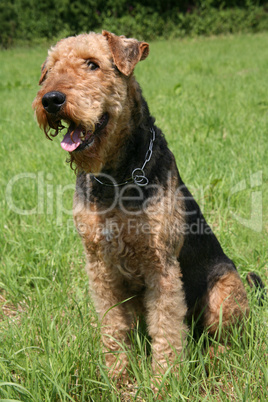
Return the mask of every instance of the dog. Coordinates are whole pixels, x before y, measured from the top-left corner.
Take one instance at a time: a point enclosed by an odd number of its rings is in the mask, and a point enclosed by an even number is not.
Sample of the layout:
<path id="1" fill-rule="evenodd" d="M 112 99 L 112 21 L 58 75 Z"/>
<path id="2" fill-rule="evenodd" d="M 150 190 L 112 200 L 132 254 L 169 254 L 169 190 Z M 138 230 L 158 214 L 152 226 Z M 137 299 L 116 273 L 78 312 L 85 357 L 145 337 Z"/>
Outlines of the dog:
<path id="1" fill-rule="evenodd" d="M 133 72 L 137 63 L 146 59 L 149 53 L 149 43 L 103 31 L 102 34 L 89 33 L 63 39 L 49 50 L 47 58 L 42 67 L 39 90 L 33 104 L 38 123 L 49 139 L 66 130 L 61 146 L 70 156 L 70 164 L 77 174 L 73 208 L 74 221 L 84 246 L 87 261 L 86 265 L 92 296 L 101 324 L 101 329 L 106 361 L 113 377 L 125 372 L 127 364 L 127 354 L 121 343 L 130 345 L 128 333 L 136 316 L 144 315 L 151 342 L 153 370 L 162 371 L 181 354 L 185 346 L 188 327 L 187 320 L 193 318 L 198 321 L 199 327 L 215 336 L 221 322 L 222 334 L 227 334 L 228 328 L 248 314 L 249 308 L 246 292 L 234 263 L 225 254 L 193 197 L 181 179 L 175 160 L 160 129 L 155 124 Z"/>

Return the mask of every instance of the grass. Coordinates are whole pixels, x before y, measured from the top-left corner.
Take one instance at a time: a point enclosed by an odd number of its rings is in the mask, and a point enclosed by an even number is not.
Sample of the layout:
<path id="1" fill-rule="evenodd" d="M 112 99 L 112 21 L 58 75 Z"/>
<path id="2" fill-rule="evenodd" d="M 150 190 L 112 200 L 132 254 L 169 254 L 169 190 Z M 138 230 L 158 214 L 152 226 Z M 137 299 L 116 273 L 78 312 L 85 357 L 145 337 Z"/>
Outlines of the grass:
<path id="1" fill-rule="evenodd" d="M 151 389 L 151 373 L 150 358 L 146 353 L 148 344 L 139 328 L 133 332 L 133 350 L 129 352 L 130 364 L 130 380 L 127 386 L 108 379 L 100 347 L 99 325 L 88 292 L 88 281 L 85 272 L 82 246 L 73 226 L 71 213 L 75 176 L 65 161 L 66 156 L 59 146 L 59 139 L 49 142 L 39 129 L 34 119 L 31 104 L 37 90 L 40 67 L 46 56 L 46 47 L 33 48 L 19 48 L 0 52 L 0 95 L 1 103 L 0 126 L 2 137 L 0 144 L 1 171 L 0 184 L 1 199 L 0 232 L 1 255 L 0 278 L 0 399 L 28 401 L 152 401 L 156 399 Z M 267 284 L 267 242 L 268 216 L 267 203 L 268 61 L 267 34 L 261 34 L 151 43 L 151 56 L 136 67 L 136 75 L 158 125 L 162 128 L 175 155 L 182 177 L 196 197 L 227 254 L 235 261 L 244 282 L 247 271 L 255 270 Z M 230 348 L 213 357 L 201 346 L 208 341 L 205 334 L 198 342 L 189 333 L 187 357 L 178 367 L 175 375 L 168 371 L 161 384 L 156 385 L 164 400 L 219 401 L 268 401 L 267 340 L 267 304 L 262 308 L 257 305 L 255 295 L 247 288 L 252 312 L 242 334 L 238 327 L 232 331 Z"/>

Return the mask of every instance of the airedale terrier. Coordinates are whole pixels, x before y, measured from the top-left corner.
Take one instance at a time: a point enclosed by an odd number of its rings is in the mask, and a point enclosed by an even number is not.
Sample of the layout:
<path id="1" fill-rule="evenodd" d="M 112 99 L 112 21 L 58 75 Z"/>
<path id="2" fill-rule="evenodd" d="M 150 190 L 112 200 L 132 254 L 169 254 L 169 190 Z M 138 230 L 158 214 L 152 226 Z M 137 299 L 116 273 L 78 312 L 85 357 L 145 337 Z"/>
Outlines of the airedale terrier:
<path id="1" fill-rule="evenodd" d="M 144 314 L 149 335 L 152 340 L 153 367 L 163 369 L 182 352 L 187 332 L 186 318 L 194 316 L 204 328 L 214 335 L 220 323 L 224 329 L 248 313 L 248 302 L 244 287 L 234 264 L 224 253 L 218 241 L 202 214 L 199 207 L 184 184 L 177 169 L 175 160 L 160 129 L 156 126 L 133 73 L 135 65 L 149 55 L 149 44 L 103 31 L 102 34 L 90 33 L 60 40 L 48 53 L 48 57 L 42 67 L 40 82 L 41 87 L 33 103 L 38 122 L 48 137 L 54 137 L 67 126 L 67 131 L 61 143 L 63 149 L 69 153 L 71 166 L 75 167 L 77 177 L 73 211 L 75 224 L 84 244 L 87 262 L 86 269 L 89 276 L 93 300 L 101 321 L 103 343 L 106 351 L 106 362 L 114 375 L 125 369 L 127 358 L 120 345 L 129 343 L 128 331 L 132 325 L 133 318 L 139 314 Z"/>

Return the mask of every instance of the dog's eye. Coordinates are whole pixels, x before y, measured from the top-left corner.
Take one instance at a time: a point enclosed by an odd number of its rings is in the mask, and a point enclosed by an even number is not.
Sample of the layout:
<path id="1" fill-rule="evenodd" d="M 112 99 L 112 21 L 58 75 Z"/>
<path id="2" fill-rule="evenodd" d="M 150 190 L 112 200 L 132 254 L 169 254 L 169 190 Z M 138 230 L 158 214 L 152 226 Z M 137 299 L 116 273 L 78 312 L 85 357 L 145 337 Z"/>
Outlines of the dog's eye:
<path id="1" fill-rule="evenodd" d="M 99 68 L 99 65 L 94 62 L 90 60 L 87 60 L 86 62 L 87 66 L 91 69 L 89 70 L 95 70 Z"/>

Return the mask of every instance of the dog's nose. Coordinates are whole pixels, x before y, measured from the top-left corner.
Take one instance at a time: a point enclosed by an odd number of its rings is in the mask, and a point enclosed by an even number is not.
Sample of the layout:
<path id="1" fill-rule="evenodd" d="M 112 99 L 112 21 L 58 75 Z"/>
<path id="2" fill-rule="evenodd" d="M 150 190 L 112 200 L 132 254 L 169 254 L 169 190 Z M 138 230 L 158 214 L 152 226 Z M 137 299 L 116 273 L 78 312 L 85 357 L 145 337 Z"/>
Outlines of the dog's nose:
<path id="1" fill-rule="evenodd" d="M 45 94 L 42 99 L 42 103 L 44 108 L 48 113 L 55 114 L 59 111 L 65 102 L 66 100 L 66 95 L 61 92 L 56 91 L 52 91 Z"/>

